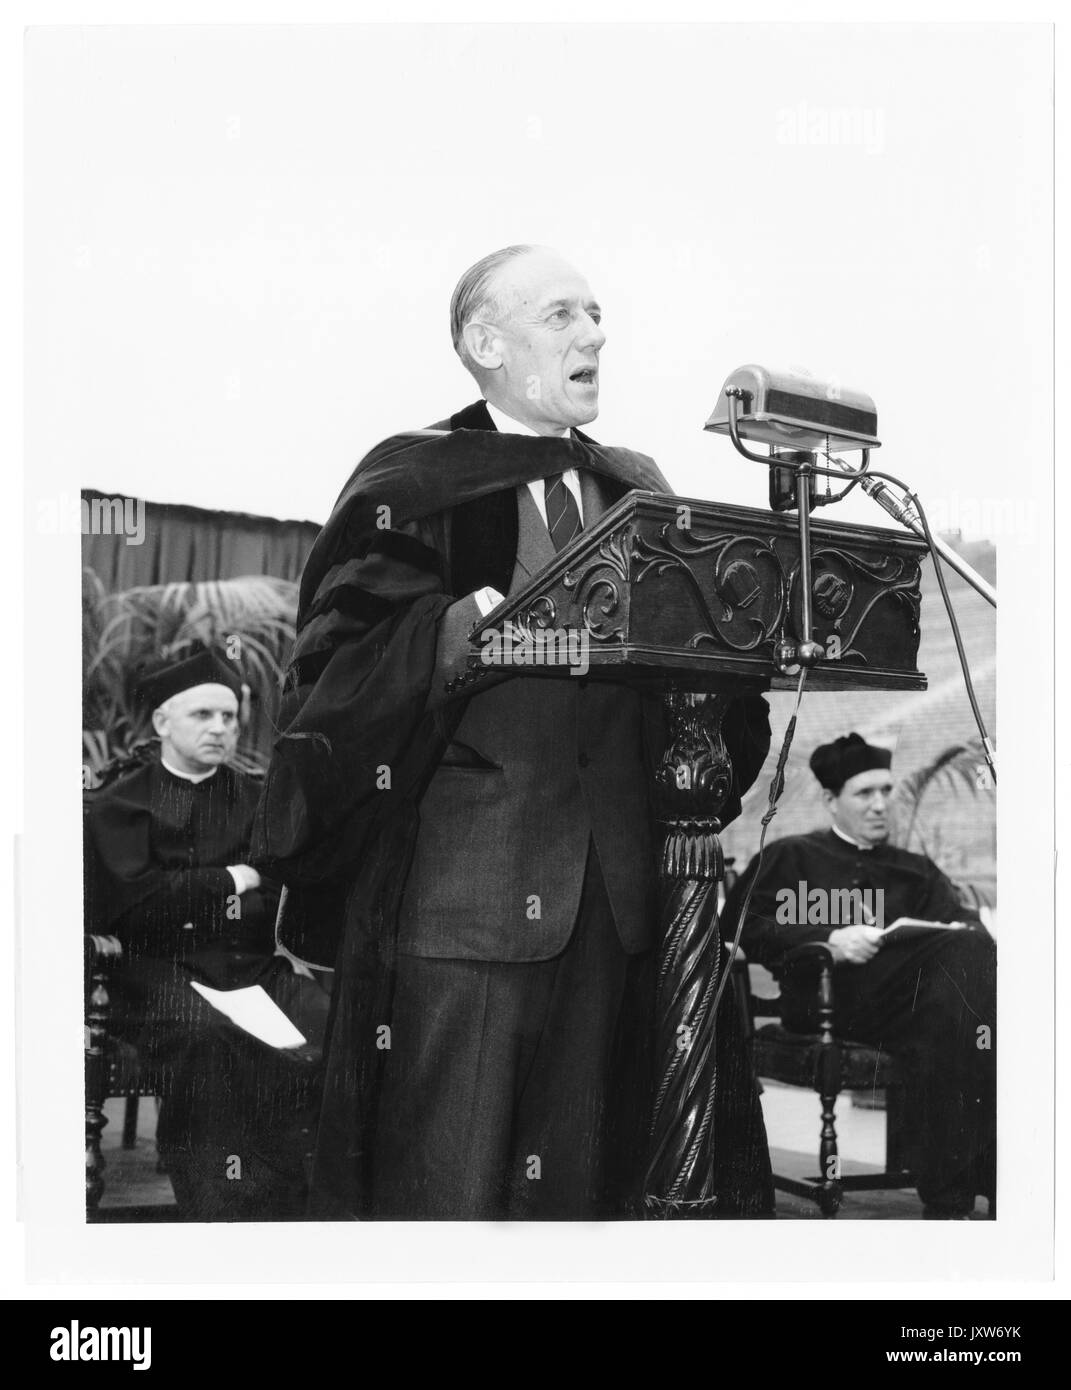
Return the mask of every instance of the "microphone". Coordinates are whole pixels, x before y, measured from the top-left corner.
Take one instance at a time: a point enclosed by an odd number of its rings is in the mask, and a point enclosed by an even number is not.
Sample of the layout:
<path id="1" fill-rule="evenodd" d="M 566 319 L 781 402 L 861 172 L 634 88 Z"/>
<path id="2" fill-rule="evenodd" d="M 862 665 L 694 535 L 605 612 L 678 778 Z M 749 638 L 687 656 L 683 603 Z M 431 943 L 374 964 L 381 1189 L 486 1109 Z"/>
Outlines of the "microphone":
<path id="1" fill-rule="evenodd" d="M 811 508 L 839 501 L 857 484 L 896 521 L 923 539 L 994 608 L 997 603 L 996 591 L 976 570 L 941 539 L 931 535 L 910 496 L 899 496 L 888 488 L 889 481 L 909 493 L 907 485 L 892 477 L 869 471 L 870 449 L 880 447 L 874 399 L 862 391 L 846 388 L 834 380 L 824 381 L 803 369 L 779 370 L 752 364 L 737 368 L 726 380 L 704 429 L 729 435 L 739 454 L 770 469 L 770 506 L 777 511 L 799 509 L 803 535 Z M 834 496 L 819 496 L 815 487 L 816 475 L 847 476 L 848 485 Z M 854 468 L 831 451 L 862 451 L 861 466 Z M 771 451 L 769 456 L 758 454 L 744 444 L 745 439 L 765 443 Z M 825 458 L 828 468 L 816 462 L 819 454 Z"/>

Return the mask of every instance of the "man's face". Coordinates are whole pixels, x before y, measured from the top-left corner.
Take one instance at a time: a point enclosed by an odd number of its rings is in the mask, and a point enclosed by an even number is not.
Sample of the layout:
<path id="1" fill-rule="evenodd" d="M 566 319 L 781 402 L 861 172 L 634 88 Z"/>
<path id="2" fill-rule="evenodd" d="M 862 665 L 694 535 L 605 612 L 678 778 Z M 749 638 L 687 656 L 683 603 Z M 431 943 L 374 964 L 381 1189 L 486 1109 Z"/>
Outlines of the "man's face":
<path id="1" fill-rule="evenodd" d="M 238 701 L 233 691 L 226 686 L 215 684 L 203 684 L 178 693 L 153 713 L 153 724 L 160 737 L 162 756 L 179 771 L 197 775 L 210 771 L 230 756 L 236 746 L 238 734 Z"/>
<path id="2" fill-rule="evenodd" d="M 883 842 L 888 838 L 888 803 L 893 787 L 892 777 L 888 769 L 874 769 L 857 774 L 846 781 L 838 793 L 824 792 L 825 801 L 832 814 L 834 824 L 846 835 L 862 844 L 873 845 Z"/>
<path id="3" fill-rule="evenodd" d="M 489 374 L 484 384 L 488 399 L 511 416 L 541 433 L 583 425 L 595 419 L 598 414 L 599 354 L 605 342 L 600 309 L 583 277 L 555 253 L 539 251 L 516 257 L 499 270 L 493 290 L 503 309 L 492 326 L 490 353 L 481 365 Z"/>

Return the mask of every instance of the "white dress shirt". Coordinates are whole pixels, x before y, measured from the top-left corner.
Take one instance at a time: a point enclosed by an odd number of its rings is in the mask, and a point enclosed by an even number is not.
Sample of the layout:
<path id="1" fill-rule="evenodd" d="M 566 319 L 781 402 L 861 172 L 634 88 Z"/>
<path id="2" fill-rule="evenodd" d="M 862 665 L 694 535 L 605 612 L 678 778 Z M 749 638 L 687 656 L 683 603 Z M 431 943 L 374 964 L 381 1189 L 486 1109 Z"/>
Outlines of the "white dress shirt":
<path id="1" fill-rule="evenodd" d="M 486 400 L 485 405 L 498 432 L 530 435 L 540 437 L 537 431 L 525 424 L 514 419 Z M 499 603 L 503 601 L 503 596 L 489 586 L 476 592 L 474 597 L 481 616 L 485 616 Z M 575 468 L 570 468 L 562 473 L 564 483 L 575 499 L 582 526 L 583 522 L 583 505 L 578 474 Z M 548 525 L 547 520 L 544 479 L 536 479 L 527 485 L 544 524 Z M 550 437 L 564 438 L 569 432 L 566 427 L 559 431 L 554 431 Z"/>
<path id="2" fill-rule="evenodd" d="M 527 425 L 513 419 L 489 402 L 485 403 L 498 432 L 521 434 L 539 437 L 538 432 Z M 581 522 L 583 526 L 583 506 L 578 473 L 574 467 L 563 472 L 563 481 L 572 494 L 578 507 Z M 545 480 L 537 479 L 526 484 L 534 500 L 545 525 L 547 521 L 545 497 Z M 559 431 L 554 431 L 550 437 L 565 438 L 569 432 L 568 428 L 564 428 Z"/>

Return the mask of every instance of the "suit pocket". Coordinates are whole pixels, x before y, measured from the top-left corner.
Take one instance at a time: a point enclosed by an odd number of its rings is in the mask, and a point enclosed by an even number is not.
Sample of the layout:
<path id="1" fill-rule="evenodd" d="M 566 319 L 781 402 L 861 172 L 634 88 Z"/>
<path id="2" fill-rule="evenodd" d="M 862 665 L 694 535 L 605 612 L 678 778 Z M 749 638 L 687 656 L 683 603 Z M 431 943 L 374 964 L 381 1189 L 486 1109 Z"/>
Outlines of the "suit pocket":
<path id="1" fill-rule="evenodd" d="M 463 772 L 487 773 L 502 772 L 502 765 L 494 761 L 469 744 L 455 740 L 447 745 L 439 764 L 439 769 Z"/>

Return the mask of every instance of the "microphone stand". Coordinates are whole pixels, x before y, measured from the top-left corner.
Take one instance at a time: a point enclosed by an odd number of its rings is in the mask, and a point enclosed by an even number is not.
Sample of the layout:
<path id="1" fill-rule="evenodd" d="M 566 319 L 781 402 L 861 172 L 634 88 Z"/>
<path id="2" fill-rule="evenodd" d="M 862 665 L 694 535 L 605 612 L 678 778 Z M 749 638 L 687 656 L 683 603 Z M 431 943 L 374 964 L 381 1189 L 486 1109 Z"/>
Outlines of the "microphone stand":
<path id="1" fill-rule="evenodd" d="M 861 476 L 842 460 L 830 457 L 829 461 L 845 473 L 855 473 L 859 486 L 896 520 L 930 544 L 950 567 L 958 573 L 993 607 L 997 607 L 997 592 L 978 572 L 939 537 L 932 534 L 928 536 L 910 500 L 910 492 L 906 498 L 897 498 L 880 479 L 872 475 Z"/>
<path id="2" fill-rule="evenodd" d="M 807 455 L 805 464 L 791 461 L 804 456 L 776 452 L 766 457 L 747 448 L 738 433 L 738 410 L 743 391 L 738 387 L 728 387 L 725 394 L 728 398 L 728 426 L 731 439 L 738 452 L 750 460 L 772 467 L 796 467 L 800 475 L 799 500 L 801 547 L 809 531 L 809 515 L 805 520 L 804 511 L 809 512 L 809 483 L 806 475 L 850 476 L 849 487 L 830 500 L 839 500 L 856 483 L 893 518 L 922 539 L 993 607 L 997 606 L 997 591 L 967 562 L 938 537 L 927 531 L 913 504 L 914 495 L 907 485 L 887 474 L 869 471 L 869 449 L 862 449 L 863 461 L 860 470 L 853 470 L 844 460 L 828 457 L 833 469 L 818 465 L 814 454 Z M 896 497 L 883 482 L 883 478 L 904 490 L 905 498 Z M 809 630 L 804 639 L 809 640 Z"/>
<path id="3" fill-rule="evenodd" d="M 931 552 L 940 590 L 950 621 L 971 707 L 980 735 L 983 751 L 995 782 L 996 778 L 995 753 L 976 698 L 958 625 L 940 566 L 944 559 L 996 608 L 996 591 L 949 547 L 933 536 L 917 495 L 901 480 L 886 472 L 869 470 L 869 447 L 862 450 L 863 459 L 859 470 L 852 470 L 843 461 L 826 455 L 833 468 L 817 465 L 815 453 L 773 449 L 768 457 L 756 453 L 745 447 L 738 430 L 738 410 L 745 391 L 732 385 L 724 390 L 728 400 L 727 420 L 731 441 L 743 456 L 771 468 L 787 468 L 795 472 L 794 504 L 798 511 L 800 544 L 801 638 L 797 644 L 783 639 L 774 650 L 774 662 L 782 674 L 792 674 L 816 665 L 826 655 L 823 646 L 813 640 L 811 599 L 810 512 L 815 499 L 811 493 L 811 478 L 815 475 L 850 477 L 845 487 L 837 494 L 822 501 L 839 501 L 858 484 L 898 521 L 924 539 Z M 902 500 L 889 492 L 886 482 L 904 491 Z"/>

